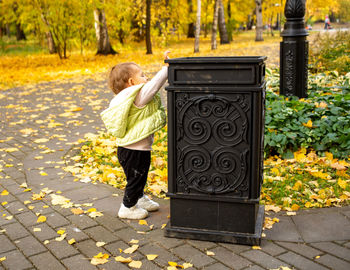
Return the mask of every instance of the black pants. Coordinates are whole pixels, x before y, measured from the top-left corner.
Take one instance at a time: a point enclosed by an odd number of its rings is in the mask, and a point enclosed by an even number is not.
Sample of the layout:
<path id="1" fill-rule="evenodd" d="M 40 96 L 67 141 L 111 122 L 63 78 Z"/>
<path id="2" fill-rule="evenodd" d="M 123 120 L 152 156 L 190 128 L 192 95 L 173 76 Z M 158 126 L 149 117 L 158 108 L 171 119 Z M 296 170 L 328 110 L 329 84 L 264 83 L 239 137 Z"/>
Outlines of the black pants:
<path id="1" fill-rule="evenodd" d="M 149 169 L 151 160 L 151 152 L 147 151 L 133 150 L 121 147 L 118 147 L 117 154 L 118 159 L 123 169 L 126 176 L 127 182 L 124 195 L 123 202 L 124 205 L 129 208 L 137 204 L 138 199 L 142 197 L 143 195 L 144 188 L 146 184 Z"/>

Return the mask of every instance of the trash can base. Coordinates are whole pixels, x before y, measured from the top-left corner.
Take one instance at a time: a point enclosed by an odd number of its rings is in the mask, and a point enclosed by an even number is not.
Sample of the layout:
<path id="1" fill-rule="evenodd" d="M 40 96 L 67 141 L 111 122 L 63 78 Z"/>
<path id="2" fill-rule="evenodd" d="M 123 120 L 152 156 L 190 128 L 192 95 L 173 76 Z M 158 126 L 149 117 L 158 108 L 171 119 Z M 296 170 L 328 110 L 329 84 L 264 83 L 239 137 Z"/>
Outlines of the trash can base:
<path id="1" fill-rule="evenodd" d="M 229 243 L 238 244 L 257 246 L 261 244 L 261 239 L 262 229 L 264 222 L 264 206 L 260 204 L 257 216 L 255 227 L 255 234 L 235 232 L 223 231 L 216 231 L 192 228 L 178 227 L 171 226 L 170 221 L 165 229 L 165 233 L 163 234 L 167 237 L 170 237 L 188 239 L 217 242 L 225 242 Z"/>

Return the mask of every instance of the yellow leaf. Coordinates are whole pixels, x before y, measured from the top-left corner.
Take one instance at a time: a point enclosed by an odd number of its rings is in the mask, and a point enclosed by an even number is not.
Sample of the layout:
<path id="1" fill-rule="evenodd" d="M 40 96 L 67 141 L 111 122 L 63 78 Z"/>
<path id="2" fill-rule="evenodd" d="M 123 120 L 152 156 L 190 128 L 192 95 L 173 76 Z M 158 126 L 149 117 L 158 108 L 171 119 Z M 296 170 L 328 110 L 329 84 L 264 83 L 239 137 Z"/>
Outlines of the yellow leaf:
<path id="1" fill-rule="evenodd" d="M 209 256 L 214 256 L 215 254 L 215 253 L 211 251 L 208 251 L 205 253 Z"/>
<path id="2" fill-rule="evenodd" d="M 47 240 L 45 240 L 43 243 L 46 245 L 47 244 L 51 241 Z"/>
<path id="3" fill-rule="evenodd" d="M 76 241 L 73 237 L 72 239 L 68 240 L 68 243 L 71 245 L 77 242 Z"/>
<path id="4" fill-rule="evenodd" d="M 7 216 L 6 219 L 8 220 L 12 220 L 13 218 L 13 216 Z"/>
<path id="5" fill-rule="evenodd" d="M 162 224 L 161 229 L 164 229 L 167 225 L 168 224 Z"/>
<path id="6" fill-rule="evenodd" d="M 307 123 L 303 123 L 302 122 L 303 126 L 310 128 L 312 128 L 312 124 L 313 124 L 311 120 L 310 119 Z"/>
<path id="7" fill-rule="evenodd" d="M 261 247 L 259 246 L 252 246 L 252 249 L 255 250 L 261 250 Z"/>
<path id="8" fill-rule="evenodd" d="M 37 223 L 44 222 L 46 221 L 46 216 L 39 216 L 37 220 Z"/>
<path id="9" fill-rule="evenodd" d="M 183 266 L 184 270 L 185 269 L 192 267 L 193 267 L 193 264 L 189 263 L 184 263 Z"/>
<path id="10" fill-rule="evenodd" d="M 282 209 L 278 206 L 274 205 L 265 205 L 265 211 L 271 211 L 271 210 L 275 212 L 276 213 L 277 213 Z"/>
<path id="11" fill-rule="evenodd" d="M 153 260 L 159 256 L 155 254 L 149 254 L 147 255 L 146 255 L 148 260 L 152 261 Z"/>
<path id="12" fill-rule="evenodd" d="M 48 139 L 44 138 L 42 139 L 38 139 L 33 142 L 37 143 L 42 143 L 47 142 L 50 140 Z"/>
<path id="13" fill-rule="evenodd" d="M 296 191 L 300 190 L 303 184 L 302 183 L 299 179 L 294 185 L 292 189 Z"/>
<path id="14" fill-rule="evenodd" d="M 306 208 L 310 208 L 312 205 L 312 203 L 310 202 L 306 202 L 305 205 Z"/>
<path id="15" fill-rule="evenodd" d="M 339 178 L 337 184 L 338 182 L 338 184 L 342 189 L 346 189 L 347 185 L 347 182 L 346 181 L 341 179 L 342 178 Z"/>
<path id="16" fill-rule="evenodd" d="M 139 220 L 139 225 L 144 225 L 148 226 L 148 224 L 146 220 Z"/>
<path id="17" fill-rule="evenodd" d="M 42 171 L 40 171 L 40 175 L 43 176 L 47 176 L 48 174 L 46 172 Z"/>
<path id="18" fill-rule="evenodd" d="M 58 229 L 57 234 L 62 235 L 65 233 L 65 230 L 59 230 Z"/>
<path id="19" fill-rule="evenodd" d="M 140 261 L 133 261 L 129 263 L 128 266 L 132 268 L 137 268 L 137 269 L 141 268 L 142 264 L 142 262 Z"/>
<path id="20" fill-rule="evenodd" d="M 84 213 L 84 211 L 80 208 L 72 208 L 71 211 L 74 215 L 79 215 Z"/>
<path id="21" fill-rule="evenodd" d="M 298 211 L 300 207 L 299 205 L 295 204 L 294 203 L 291 207 L 292 210 L 294 211 Z"/>
<path id="22" fill-rule="evenodd" d="M 9 192 L 7 190 L 3 190 L 0 195 L 3 196 L 9 195 Z"/>
<path id="23" fill-rule="evenodd" d="M 95 258 L 95 257 L 91 259 L 90 263 L 93 265 L 99 265 L 107 263 L 109 261 L 105 258 Z"/>
<path id="24" fill-rule="evenodd" d="M 0 257 L 0 262 L 7 260 L 6 259 L 5 255 L 4 257 Z"/>
<path id="25" fill-rule="evenodd" d="M 5 201 L 1 203 L 3 206 L 9 203 Z"/>
<path id="26" fill-rule="evenodd" d="M 117 256 L 115 259 L 115 261 L 125 263 L 130 263 L 132 261 L 131 257 L 125 258 L 121 256 Z"/>
<path id="27" fill-rule="evenodd" d="M 105 245 L 107 243 L 103 242 L 96 242 L 96 246 L 98 247 L 101 247 Z"/>
<path id="28" fill-rule="evenodd" d="M 129 254 L 130 254 L 137 250 L 139 246 L 140 245 L 132 245 L 132 247 L 130 247 L 124 250 L 124 253 Z"/>
<path id="29" fill-rule="evenodd" d="M 92 212 L 96 212 L 97 211 L 96 208 L 91 208 L 86 211 L 90 213 Z"/>
<path id="30" fill-rule="evenodd" d="M 168 261 L 168 264 L 171 266 L 175 266 L 175 268 L 178 264 L 177 263 L 172 261 Z"/>
<path id="31" fill-rule="evenodd" d="M 296 214 L 296 212 L 289 211 L 285 214 L 287 214 L 287 216 L 295 216 Z"/>
<path id="32" fill-rule="evenodd" d="M 59 242 L 64 240 L 66 236 L 66 234 L 62 234 L 60 237 L 56 237 L 55 240 Z"/>
<path id="33" fill-rule="evenodd" d="M 24 188 L 28 188 L 27 183 L 25 183 L 25 182 L 21 184 L 20 187 Z"/>
<path id="34" fill-rule="evenodd" d="M 139 240 L 132 239 L 129 243 L 132 244 L 138 244 L 139 242 Z"/>
<path id="35" fill-rule="evenodd" d="M 41 228 L 33 228 L 33 231 L 36 232 L 41 232 Z"/>

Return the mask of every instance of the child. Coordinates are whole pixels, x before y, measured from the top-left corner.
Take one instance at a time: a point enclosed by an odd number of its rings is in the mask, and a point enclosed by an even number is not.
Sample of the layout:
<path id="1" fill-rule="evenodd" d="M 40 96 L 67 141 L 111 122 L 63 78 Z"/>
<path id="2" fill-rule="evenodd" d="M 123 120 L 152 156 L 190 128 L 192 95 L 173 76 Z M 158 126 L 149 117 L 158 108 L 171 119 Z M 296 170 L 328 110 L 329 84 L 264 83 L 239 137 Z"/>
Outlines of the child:
<path id="1" fill-rule="evenodd" d="M 112 69 L 109 75 L 109 86 L 116 95 L 111 101 L 109 108 L 101 113 L 102 118 L 109 132 L 117 138 L 116 142 L 118 146 L 117 156 L 126 176 L 127 182 L 123 199 L 118 215 L 120 218 L 137 219 L 142 219 L 148 216 L 148 211 L 155 211 L 159 209 L 159 204 L 149 199 L 143 192 L 146 182 L 151 159 L 151 153 L 154 133 L 166 125 L 166 118 L 164 109 L 161 104 L 160 96 L 158 92 L 167 79 L 168 68 L 165 66 L 157 73 L 153 79 L 149 81 L 137 64 L 132 62 L 115 65 Z M 168 57 L 168 51 L 163 54 L 166 60 Z"/>

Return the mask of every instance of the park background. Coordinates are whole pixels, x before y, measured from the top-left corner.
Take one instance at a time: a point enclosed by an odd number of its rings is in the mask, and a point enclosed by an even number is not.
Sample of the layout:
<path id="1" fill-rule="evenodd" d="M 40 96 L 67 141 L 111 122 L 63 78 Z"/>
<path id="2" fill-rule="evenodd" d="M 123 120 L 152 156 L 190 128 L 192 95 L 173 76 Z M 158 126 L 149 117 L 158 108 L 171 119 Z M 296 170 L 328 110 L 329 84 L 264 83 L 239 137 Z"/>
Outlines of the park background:
<path id="1" fill-rule="evenodd" d="M 68 1 L 62 0 L 1 0 L 0 5 L 0 87 L 4 90 L 16 87 L 35 88 L 35 84 L 46 81 L 75 80 L 83 81 L 89 78 L 96 80 L 106 80 L 109 69 L 115 64 L 127 61 L 133 61 L 139 64 L 150 77 L 163 65 L 163 51 L 171 49 L 171 57 L 198 56 L 218 56 L 267 55 L 268 77 L 266 107 L 265 140 L 265 182 L 262 190 L 261 203 L 294 212 L 302 208 L 323 207 L 347 205 L 350 200 L 349 170 L 350 136 L 349 99 L 350 67 L 349 0 L 330 1 L 306 0 L 305 22 L 310 34 L 309 85 L 308 98 L 284 97 L 279 95 L 279 50 L 280 34 L 286 20 L 283 12 L 286 1 L 268 0 L 252 1 L 234 0 L 152 0 L 117 1 L 113 0 Z M 122 189 L 126 185 L 121 167 L 115 157 L 117 147 L 112 136 L 103 131 L 86 135 L 81 151 L 73 160 L 76 164 L 65 168 L 80 179 L 103 182 Z M 164 197 L 167 190 L 167 137 L 165 128 L 156 136 L 153 159 L 147 191 L 155 196 Z M 77 106 L 67 110 L 66 117 L 71 117 L 84 108 Z M 324 30 L 324 21 L 326 14 L 330 18 L 332 29 Z M 95 103 L 92 110 L 102 110 L 101 101 Z M 23 130 L 25 135 L 35 134 L 35 130 Z M 60 127 L 50 118 L 51 127 Z M 82 92 L 84 87 L 72 90 Z M 0 98 L 7 97 L 0 92 Z"/>

